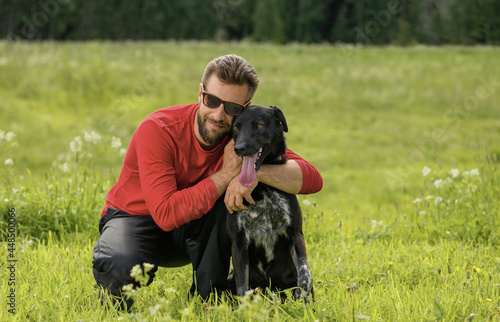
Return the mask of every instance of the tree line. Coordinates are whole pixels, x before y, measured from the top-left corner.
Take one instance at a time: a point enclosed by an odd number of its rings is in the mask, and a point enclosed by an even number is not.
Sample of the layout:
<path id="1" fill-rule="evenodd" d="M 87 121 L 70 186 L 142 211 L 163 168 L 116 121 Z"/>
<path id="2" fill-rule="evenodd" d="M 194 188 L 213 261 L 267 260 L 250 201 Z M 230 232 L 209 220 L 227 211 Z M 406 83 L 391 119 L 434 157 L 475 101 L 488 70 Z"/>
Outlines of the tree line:
<path id="1" fill-rule="evenodd" d="M 114 40 L 214 40 L 219 41 L 248 39 L 259 42 L 287 43 L 292 42 L 314 43 L 327 42 L 335 43 L 390 44 L 406 45 L 415 43 L 432 44 L 500 44 L 500 0 L 253 0 L 109 0 L 105 1 L 89 0 L 0 0 L 0 37 L 9 39 L 48 40 L 87 40 L 91 39 Z"/>

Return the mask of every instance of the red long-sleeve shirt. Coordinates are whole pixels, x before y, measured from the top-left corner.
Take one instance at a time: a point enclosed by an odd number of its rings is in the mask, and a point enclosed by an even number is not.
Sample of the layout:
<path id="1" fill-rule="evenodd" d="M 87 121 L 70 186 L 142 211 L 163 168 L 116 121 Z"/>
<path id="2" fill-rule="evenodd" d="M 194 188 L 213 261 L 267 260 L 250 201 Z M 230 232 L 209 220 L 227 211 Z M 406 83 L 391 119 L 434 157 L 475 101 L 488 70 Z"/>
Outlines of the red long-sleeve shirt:
<path id="1" fill-rule="evenodd" d="M 202 216 L 211 210 L 218 198 L 218 192 L 216 186 L 208 176 L 221 168 L 222 164 L 224 148 L 230 138 L 226 138 L 216 149 L 208 151 L 203 149 L 194 134 L 194 116 L 200 104 L 196 104 L 167 107 L 154 112 L 142 122 L 133 135 L 125 157 L 123 167 L 117 182 L 107 194 L 105 206 L 101 215 L 105 214 L 108 207 L 119 209 L 133 215 L 151 215 L 159 227 L 167 232 Z M 298 162 L 303 172 L 303 184 L 300 194 L 314 193 L 321 190 L 323 182 L 320 174 L 312 165 L 288 149 L 285 156 Z"/>

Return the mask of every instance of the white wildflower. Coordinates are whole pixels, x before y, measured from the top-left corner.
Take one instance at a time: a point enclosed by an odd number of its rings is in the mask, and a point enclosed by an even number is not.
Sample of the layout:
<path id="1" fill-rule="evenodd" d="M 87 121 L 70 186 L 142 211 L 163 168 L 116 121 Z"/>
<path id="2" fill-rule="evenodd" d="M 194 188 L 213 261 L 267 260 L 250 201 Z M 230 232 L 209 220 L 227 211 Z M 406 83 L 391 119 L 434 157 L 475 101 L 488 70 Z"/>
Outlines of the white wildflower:
<path id="1" fill-rule="evenodd" d="M 382 221 L 372 220 L 371 219 L 371 223 L 372 229 L 376 229 L 379 226 L 383 227 L 381 226 L 383 226 L 383 222 Z"/>
<path id="2" fill-rule="evenodd" d="M 90 142 L 94 144 L 98 143 L 98 142 L 101 138 L 101 137 L 98 133 L 94 131 L 88 132 L 86 131 L 84 134 L 84 140 L 88 142 Z"/>
<path id="3" fill-rule="evenodd" d="M 17 135 L 14 132 L 10 131 L 7 133 L 6 133 L 5 137 L 6 141 L 10 141 Z"/>
<path id="4" fill-rule="evenodd" d="M 359 313 L 353 316 L 356 317 L 354 318 L 361 319 L 370 320 L 370 317 Z"/>
<path id="5" fill-rule="evenodd" d="M 124 156 L 126 154 L 127 150 L 126 148 L 121 148 L 119 152 L 120 156 Z"/>
<path id="6" fill-rule="evenodd" d="M 13 160 L 10 158 L 5 160 L 5 165 L 13 165 Z"/>
<path id="7" fill-rule="evenodd" d="M 142 269 L 140 265 L 138 264 L 131 269 L 130 276 L 136 278 L 134 277 L 138 277 L 142 275 L 143 275 Z"/>
<path id="8" fill-rule="evenodd" d="M 417 204 L 421 202 L 422 200 L 420 198 L 416 198 L 413 202 L 415 204 Z"/>
<path id="9" fill-rule="evenodd" d="M 80 136 L 76 136 L 72 142 L 70 142 L 70 150 L 74 153 L 80 152 L 82 149 L 82 141 Z"/>
<path id="10" fill-rule="evenodd" d="M 119 149 L 122 145 L 121 139 L 117 137 L 112 137 L 111 146 L 114 149 Z"/>
<path id="11" fill-rule="evenodd" d="M 475 169 L 470 170 L 470 175 L 473 176 L 479 176 L 480 173 L 478 169 L 477 168 Z"/>
<path id="12" fill-rule="evenodd" d="M 171 287 L 170 287 L 166 289 L 165 288 L 164 292 L 169 293 L 174 293 L 176 292 L 175 288 Z"/>
<path id="13" fill-rule="evenodd" d="M 436 188 L 439 188 L 442 184 L 443 180 L 441 179 L 437 179 L 439 180 L 435 180 L 434 183 L 433 183 Z"/>
<path id="14" fill-rule="evenodd" d="M 457 178 L 460 174 L 459 170 L 457 169 L 451 169 L 450 173 L 453 178 Z"/>
<path id="15" fill-rule="evenodd" d="M 435 198 L 431 195 L 428 196 L 424 199 L 429 200 Z"/>
<path id="16" fill-rule="evenodd" d="M 59 168 L 65 173 L 69 172 L 70 168 L 69 170 L 69 166 L 68 162 L 66 162 L 59 166 Z"/>
<path id="17" fill-rule="evenodd" d="M 153 264 L 147 263 L 145 263 L 143 264 L 145 272 L 148 272 L 156 266 Z"/>
<path id="18" fill-rule="evenodd" d="M 434 201 L 436 205 L 442 202 L 443 200 L 443 198 L 439 196 L 437 196 Z"/>
<path id="19" fill-rule="evenodd" d="M 154 306 L 149 307 L 149 311 L 151 315 L 153 315 L 157 314 L 157 312 L 161 309 L 162 305 L 158 303 Z"/>
<path id="20" fill-rule="evenodd" d="M 424 177 L 431 173 L 432 170 L 426 166 L 424 166 L 423 170 L 422 168 L 422 173 Z"/>
<path id="21" fill-rule="evenodd" d="M 309 199 L 305 199 L 302 201 L 303 205 L 308 206 L 310 206 L 312 204 L 311 201 L 307 200 Z"/>
<path id="22" fill-rule="evenodd" d="M 122 288 L 123 291 L 125 292 L 129 292 L 133 290 L 133 285 L 132 283 L 130 284 L 124 285 Z"/>

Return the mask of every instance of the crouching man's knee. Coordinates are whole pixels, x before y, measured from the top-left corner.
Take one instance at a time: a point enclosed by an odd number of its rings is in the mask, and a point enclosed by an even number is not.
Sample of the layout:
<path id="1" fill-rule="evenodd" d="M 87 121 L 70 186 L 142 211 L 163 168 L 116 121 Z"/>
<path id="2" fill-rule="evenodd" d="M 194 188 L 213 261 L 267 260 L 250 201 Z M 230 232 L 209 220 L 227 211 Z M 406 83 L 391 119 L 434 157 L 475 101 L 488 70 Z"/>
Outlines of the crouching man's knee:
<path id="1" fill-rule="evenodd" d="M 93 273 L 97 286 L 101 288 L 99 295 L 102 304 L 110 303 L 113 307 L 119 302 L 121 309 L 130 309 L 134 301 L 124 293 L 124 286 L 129 289 L 137 288 L 141 286 L 147 286 L 153 281 L 155 274 L 158 269 L 156 265 L 150 266 L 142 260 L 121 254 L 113 257 L 96 257 L 93 261 Z M 148 274 L 142 274 L 146 270 Z"/>

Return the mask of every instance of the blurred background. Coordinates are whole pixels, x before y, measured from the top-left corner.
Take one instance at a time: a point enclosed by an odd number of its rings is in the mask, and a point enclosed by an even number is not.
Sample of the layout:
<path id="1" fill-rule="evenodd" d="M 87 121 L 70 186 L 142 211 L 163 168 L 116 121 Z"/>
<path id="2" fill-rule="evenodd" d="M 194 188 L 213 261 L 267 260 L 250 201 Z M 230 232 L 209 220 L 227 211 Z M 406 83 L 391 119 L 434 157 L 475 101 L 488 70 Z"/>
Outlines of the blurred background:
<path id="1" fill-rule="evenodd" d="M 171 0 L 167 1 L 155 0 L 132 1 L 126 0 L 101 1 L 67 0 L 12 0 L 0 2 L 0 38 L 16 39 L 87 40 L 91 39 L 114 40 L 126 39 L 141 40 L 151 39 L 162 40 L 242 40 L 247 39 L 277 43 L 301 42 L 308 43 L 328 42 L 333 43 L 394 44 L 405 45 L 417 43 L 428 44 L 500 44 L 500 0 L 424 0 L 420 1 L 404 0 L 252 0 Z"/>
<path id="2" fill-rule="evenodd" d="M 379 321 L 494 320 L 500 316 L 499 259 L 500 159 L 500 0 L 356 0 L 174 0 L 166 1 L 0 0 L 0 266 L 7 267 L 7 225 L 11 208 L 16 210 L 16 253 L 19 257 L 17 293 L 19 314 L 12 321 L 39 320 L 84 321 L 116 320 L 120 315 L 99 305 L 91 271 L 92 248 L 99 235 L 97 224 L 107 193 L 119 176 L 130 138 L 141 121 L 154 111 L 170 105 L 197 103 L 199 83 L 207 62 L 228 52 L 242 56 L 256 68 L 261 82 L 253 102 L 262 105 L 279 105 L 288 122 L 287 145 L 317 168 L 325 179 L 322 192 L 300 197 L 309 258 L 315 281 L 316 300 L 306 312 L 303 306 L 264 301 L 240 312 L 228 306 L 208 307 L 187 301 L 191 268 L 158 271 L 158 282 L 141 291 L 137 314 L 119 317 L 128 320 L 159 320 L 158 316 L 186 321 L 262 320 L 266 316 L 281 320 L 345 321 L 367 319 Z M 0 297 L 7 300 L 8 281 L 6 268 L 0 271 Z M 4 321 L 7 305 L 0 303 L 0 320 Z"/>

